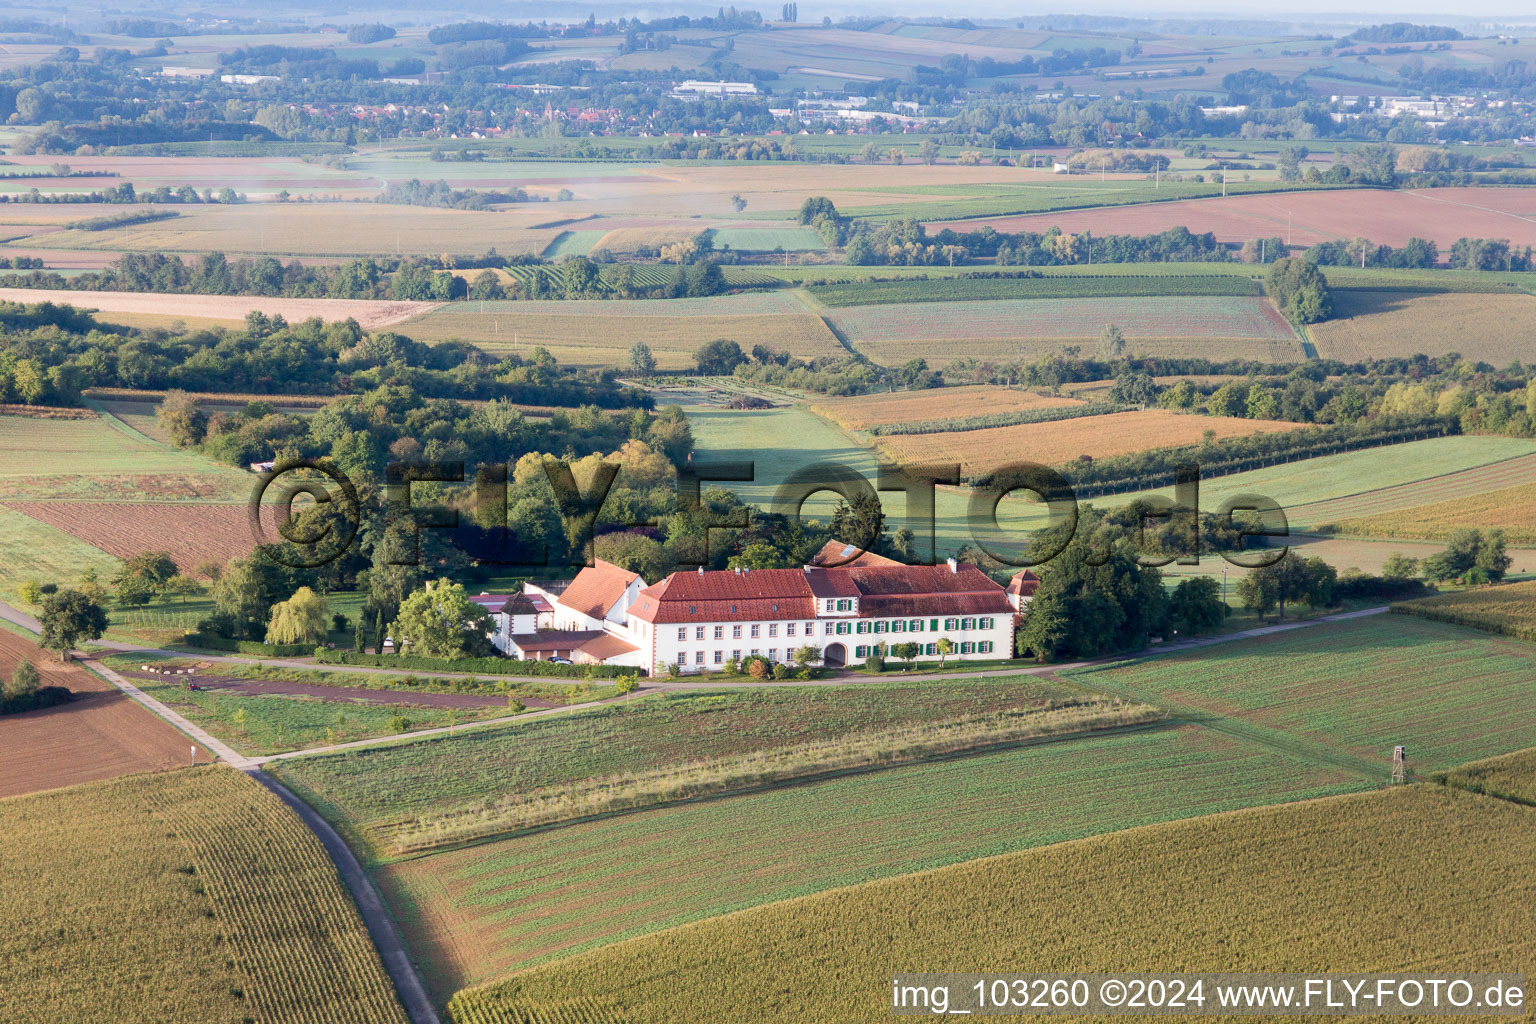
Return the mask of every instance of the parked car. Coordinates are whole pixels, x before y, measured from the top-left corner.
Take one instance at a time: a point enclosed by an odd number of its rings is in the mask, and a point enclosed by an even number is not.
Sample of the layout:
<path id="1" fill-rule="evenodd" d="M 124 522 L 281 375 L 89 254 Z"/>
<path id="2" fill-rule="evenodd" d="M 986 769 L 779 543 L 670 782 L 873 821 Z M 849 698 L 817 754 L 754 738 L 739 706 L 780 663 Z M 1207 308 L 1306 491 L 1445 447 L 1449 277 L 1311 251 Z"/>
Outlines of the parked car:
<path id="1" fill-rule="evenodd" d="M 559 657 L 554 657 L 547 659 L 550 663 L 564 665 L 572 665 L 573 661 L 567 658 Z"/>

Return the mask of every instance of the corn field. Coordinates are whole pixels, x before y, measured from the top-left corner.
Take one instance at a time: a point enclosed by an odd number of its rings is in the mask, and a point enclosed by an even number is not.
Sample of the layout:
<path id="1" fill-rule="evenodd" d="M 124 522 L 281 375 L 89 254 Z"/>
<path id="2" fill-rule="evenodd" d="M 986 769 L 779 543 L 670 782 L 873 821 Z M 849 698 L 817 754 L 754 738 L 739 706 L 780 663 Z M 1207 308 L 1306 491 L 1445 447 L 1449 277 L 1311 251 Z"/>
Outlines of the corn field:
<path id="1" fill-rule="evenodd" d="M 224 766 L 124 778 L 0 802 L 0 831 L 7 835 L 0 865 L 0 919 L 7 923 L 0 950 L 7 1020 L 94 1022 L 148 1021 L 171 1024 L 406 1024 L 406 1017 L 359 917 L 326 852 L 294 813 L 252 779 Z"/>

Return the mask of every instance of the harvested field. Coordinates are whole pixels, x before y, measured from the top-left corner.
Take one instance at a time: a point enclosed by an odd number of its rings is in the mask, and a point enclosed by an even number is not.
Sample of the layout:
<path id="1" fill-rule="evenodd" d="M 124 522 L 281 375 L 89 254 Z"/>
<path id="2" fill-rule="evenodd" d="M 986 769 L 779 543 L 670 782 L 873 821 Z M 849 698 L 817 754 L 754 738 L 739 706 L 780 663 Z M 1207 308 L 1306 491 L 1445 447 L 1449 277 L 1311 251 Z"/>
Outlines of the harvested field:
<path id="1" fill-rule="evenodd" d="M 1536 580 L 1522 583 L 1478 588 L 1443 594 L 1419 600 L 1395 603 L 1392 607 L 1394 612 L 1517 637 L 1527 640 L 1536 640 Z"/>
<path id="2" fill-rule="evenodd" d="M 0 300 L 25 303 L 50 302 L 111 313 L 145 314 L 186 319 L 208 319 L 241 321 L 252 311 L 281 316 L 293 323 L 314 317 L 329 321 L 355 319 L 364 329 L 375 329 L 396 324 L 436 308 L 435 303 L 380 300 L 320 299 L 247 296 L 193 295 L 128 292 L 54 290 L 22 288 L 0 288 Z"/>
<path id="3" fill-rule="evenodd" d="M 550 217 L 544 204 L 529 204 L 512 212 L 488 212 L 401 206 L 384 207 L 367 203 L 279 204 L 189 207 L 173 223 L 140 225 L 96 232 L 64 231 L 47 235 L 47 246 L 59 248 L 184 252 L 221 251 L 232 255 L 262 253 L 280 256 L 356 256 L 422 252 L 482 252 L 493 247 L 504 254 L 539 253 L 560 233 L 557 229 L 533 229 L 527 225 Z"/>
<path id="4" fill-rule="evenodd" d="M 1052 422 L 930 434 L 880 436 L 874 442 L 882 453 L 899 463 L 961 463 L 964 476 L 978 474 L 1012 462 L 1027 461 L 1058 467 L 1085 455 L 1095 459 L 1158 448 L 1199 444 L 1207 431 L 1214 431 L 1218 438 L 1292 430 L 1301 425 L 1295 423 L 1179 414 L 1166 410 L 1143 410 Z"/>
<path id="5" fill-rule="evenodd" d="M 407 1018 L 338 871 L 317 838 L 277 796 L 243 773 L 221 766 L 105 782 L 0 803 L 0 830 L 6 837 L 7 856 L 0 864 L 5 935 L 7 1020 L 177 1024 L 406 1024 Z"/>
<path id="6" fill-rule="evenodd" d="M 1122 328 L 1130 353 L 1211 358 L 1246 358 L 1276 362 L 1300 361 L 1303 352 L 1292 328 L 1266 298 L 1236 297 L 1173 297 L 993 300 L 901 303 L 829 309 L 827 319 L 851 344 L 884 365 L 896 365 L 919 354 L 936 366 L 964 356 L 1030 358 L 1058 350 L 1065 344 L 1094 345 L 1110 322 Z"/>
<path id="7" fill-rule="evenodd" d="M 1252 338 L 1257 340 L 1292 341 L 1295 337 L 1289 324 L 1270 301 L 1254 297 L 1152 297 L 1135 298 L 982 300 L 936 303 L 919 302 L 832 308 L 827 317 L 853 342 L 913 339 L 951 340 L 972 339 L 1097 339 L 1109 322 L 1120 326 L 1132 350 L 1140 340 L 1160 338 Z"/>
<path id="8" fill-rule="evenodd" d="M 9 679 L 19 660 L 30 660 L 43 677 L 43 685 L 64 686 L 78 697 L 60 706 L 0 717 L 0 732 L 6 739 L 0 746 L 0 798 L 148 771 L 160 771 L 187 765 L 193 761 L 192 740 L 77 663 L 60 664 L 55 656 L 14 633 L 0 629 L 0 674 Z M 211 755 L 199 747 L 195 758 L 207 762 Z"/>
<path id="9" fill-rule="evenodd" d="M 183 573 L 191 574 L 195 566 L 211 561 L 223 565 L 234 558 L 249 554 L 257 544 L 249 521 L 248 506 L 239 504 L 128 502 L 8 502 L 3 505 L 123 559 L 148 551 L 168 551 Z M 278 537 L 277 506 L 263 506 L 263 531 L 269 541 Z"/>
<path id="10" fill-rule="evenodd" d="M 1287 513 L 1295 527 L 1312 528 L 1335 525 L 1345 533 L 1390 537 L 1442 537 L 1456 526 L 1505 526 L 1511 535 L 1531 532 L 1529 506 L 1505 505 L 1507 499 L 1529 498 L 1530 489 L 1536 485 L 1536 454 L 1519 454 L 1470 468 L 1336 498 L 1288 506 Z M 1392 453 L 1406 458 L 1421 450 L 1393 446 L 1378 459 L 1384 462 Z M 1505 454 L 1505 449 L 1488 449 L 1484 457 Z M 1370 480 L 1357 478 L 1359 484 Z"/>
<path id="11" fill-rule="evenodd" d="M 1416 294 L 1409 292 L 1357 290 L 1335 290 L 1335 318 L 1308 327 L 1321 358 L 1352 362 L 1420 354 L 1437 356 L 1456 351 L 1468 358 L 1505 366 L 1517 360 L 1528 362 L 1536 358 L 1536 296 L 1525 294 Z"/>
<path id="12" fill-rule="evenodd" d="M 492 354 L 516 353 L 526 356 L 535 346 L 545 346 L 561 363 L 574 366 L 625 366 L 632 346 L 641 341 L 650 346 L 661 370 L 693 368 L 695 350 L 713 339 L 728 338 L 737 341 L 745 351 L 760 343 L 803 359 L 847 354 L 820 317 L 810 314 L 790 295 L 763 293 L 705 299 L 615 301 L 525 301 L 484 303 L 460 303 L 440 308 L 400 326 L 401 331 L 422 342 L 461 339 L 473 341 Z"/>
<path id="13" fill-rule="evenodd" d="M 1331 525 L 1340 533 L 1358 536 L 1392 538 L 1446 539 L 1455 531 L 1462 528 L 1501 529 L 1510 543 L 1525 544 L 1536 543 L 1536 483 L 1527 484 L 1470 495 L 1466 497 L 1401 509 L 1396 511 L 1333 521 Z"/>
<path id="14" fill-rule="evenodd" d="M 1530 189 L 1492 187 L 1393 191 L 1387 190 L 1307 191 L 1188 200 L 1123 207 L 932 223 L 929 230 L 947 227 L 960 231 L 990 226 L 1001 232 L 1045 231 L 1054 225 L 1071 234 L 1089 230 L 1095 235 L 1153 233 L 1184 225 L 1194 232 L 1214 232 L 1221 241 L 1240 242 L 1255 237 L 1280 236 L 1299 248 L 1323 241 L 1363 236 L 1377 243 L 1401 245 L 1414 235 L 1435 241 L 1443 254 L 1462 236 L 1507 238 L 1517 245 L 1536 245 L 1536 212 L 1531 208 Z"/>
<path id="15" fill-rule="evenodd" d="M 891 1018 L 890 978 L 918 963 L 936 970 L 973 970 L 984 963 L 1031 963 L 1039 973 L 1116 972 L 1131 962 L 1144 972 L 1282 971 L 1309 965 L 1366 963 L 1383 972 L 1455 970 L 1475 947 L 1480 967 L 1530 975 L 1536 970 L 1536 878 L 1528 851 L 1536 810 L 1431 786 L 1414 786 L 1174 822 L 892 878 L 716 918 L 528 971 L 500 983 L 458 994 L 449 1007 L 456 1024 L 549 1020 L 643 1024 L 773 1024 L 883 1024 Z M 1385 837 L 1413 837 L 1413 857 Z M 1128 1024 L 1158 1017 L 1117 1017 Z"/>
<path id="16" fill-rule="evenodd" d="M 862 430 L 874 426 L 1026 410 L 1074 406 L 1083 404 L 1075 399 L 1042 395 L 1028 391 L 992 385 L 974 385 L 915 391 L 818 400 L 811 407 L 812 411 L 846 429 Z"/>

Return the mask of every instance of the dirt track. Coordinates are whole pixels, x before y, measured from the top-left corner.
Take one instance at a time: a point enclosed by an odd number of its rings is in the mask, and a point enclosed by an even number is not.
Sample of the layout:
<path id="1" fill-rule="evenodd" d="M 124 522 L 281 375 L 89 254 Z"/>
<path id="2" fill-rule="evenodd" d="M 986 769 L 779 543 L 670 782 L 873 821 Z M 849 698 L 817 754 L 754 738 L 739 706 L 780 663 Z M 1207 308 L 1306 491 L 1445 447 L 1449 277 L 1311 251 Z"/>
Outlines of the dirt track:
<path id="1" fill-rule="evenodd" d="M 191 740 L 79 665 L 60 665 L 54 657 L 10 632 L 0 631 L 0 672 L 8 678 L 20 659 L 30 660 L 40 670 L 44 685 L 63 685 L 77 695 L 75 701 L 52 708 L 0 717 L 0 798 L 141 772 L 185 766 L 193 761 Z M 204 764 L 212 758 L 200 746 L 195 757 Z"/>

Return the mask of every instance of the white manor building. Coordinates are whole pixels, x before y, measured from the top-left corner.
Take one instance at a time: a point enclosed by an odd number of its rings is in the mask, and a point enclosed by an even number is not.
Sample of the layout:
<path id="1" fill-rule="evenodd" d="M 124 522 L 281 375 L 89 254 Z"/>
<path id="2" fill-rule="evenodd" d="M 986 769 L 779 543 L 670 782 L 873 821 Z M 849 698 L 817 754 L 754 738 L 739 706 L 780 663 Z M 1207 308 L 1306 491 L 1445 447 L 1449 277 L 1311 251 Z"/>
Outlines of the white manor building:
<path id="1" fill-rule="evenodd" d="M 829 668 L 861 662 L 881 645 L 917 644 L 921 661 L 1012 658 L 1015 618 L 1033 594 L 1039 579 L 1025 570 L 1004 587 L 971 565 L 907 566 L 833 541 L 803 568 L 677 572 L 648 587 L 639 575 L 600 560 L 567 583 L 528 583 L 514 596 L 484 595 L 474 599 L 493 614 L 492 644 L 511 657 L 630 666 L 658 675 L 674 664 L 686 672 L 719 671 L 728 663 L 759 654 L 774 662 L 791 661 L 797 649 L 810 644 Z M 940 640 L 949 640 L 949 650 L 941 655 Z"/>

